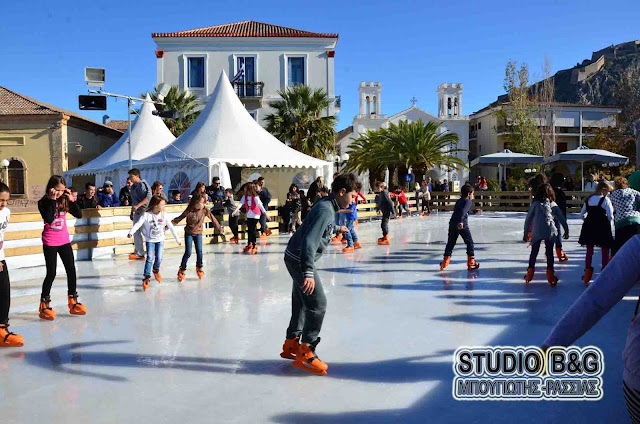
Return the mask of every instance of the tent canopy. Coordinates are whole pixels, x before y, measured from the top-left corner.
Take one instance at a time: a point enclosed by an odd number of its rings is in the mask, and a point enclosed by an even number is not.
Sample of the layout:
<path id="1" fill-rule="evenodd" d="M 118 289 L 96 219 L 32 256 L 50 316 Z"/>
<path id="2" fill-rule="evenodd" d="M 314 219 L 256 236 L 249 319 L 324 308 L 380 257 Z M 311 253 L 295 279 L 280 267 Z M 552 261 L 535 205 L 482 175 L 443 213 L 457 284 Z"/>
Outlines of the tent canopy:
<path id="1" fill-rule="evenodd" d="M 148 93 L 138 115 L 132 125 L 133 130 L 131 140 L 132 160 L 137 161 L 145 158 L 170 144 L 175 138 L 159 116 L 152 115 L 156 109 Z M 65 172 L 65 176 L 69 177 L 95 174 L 115 169 L 121 166 L 128 166 L 130 129 L 128 129 L 121 138 L 101 155 L 81 167 Z"/>
<path id="2" fill-rule="evenodd" d="M 545 159 L 545 163 L 552 163 L 560 161 L 579 162 L 582 167 L 581 171 L 582 177 L 582 189 L 584 192 L 585 186 L 584 163 L 592 161 L 594 162 L 607 163 L 614 165 L 619 165 L 626 164 L 629 159 L 625 156 L 621 155 L 604 150 L 596 149 L 591 149 L 584 145 L 575 149 L 557 154 Z"/>
<path id="3" fill-rule="evenodd" d="M 317 168 L 327 166 L 329 162 L 308 156 L 287 146 L 264 129 L 250 115 L 234 91 L 223 69 L 206 106 L 193 124 L 171 144 L 155 154 L 137 163 L 136 167 L 143 168 L 177 162 L 195 162 L 203 167 L 221 163 L 245 167 L 290 167 L 301 168 L 308 167 Z"/>
<path id="4" fill-rule="evenodd" d="M 628 157 L 604 150 L 596 149 L 591 149 L 586 146 L 581 146 L 575 149 L 557 154 L 546 159 L 545 158 L 545 163 L 553 163 L 559 161 L 588 162 L 591 161 L 603 163 L 624 164 L 628 162 Z"/>
<path id="5" fill-rule="evenodd" d="M 531 164 L 542 163 L 544 159 L 542 156 L 520 153 L 515 153 L 507 149 L 500 151 L 501 152 L 481 156 L 471 161 L 470 166 L 472 167 L 481 164 L 501 165 L 502 164 Z"/>

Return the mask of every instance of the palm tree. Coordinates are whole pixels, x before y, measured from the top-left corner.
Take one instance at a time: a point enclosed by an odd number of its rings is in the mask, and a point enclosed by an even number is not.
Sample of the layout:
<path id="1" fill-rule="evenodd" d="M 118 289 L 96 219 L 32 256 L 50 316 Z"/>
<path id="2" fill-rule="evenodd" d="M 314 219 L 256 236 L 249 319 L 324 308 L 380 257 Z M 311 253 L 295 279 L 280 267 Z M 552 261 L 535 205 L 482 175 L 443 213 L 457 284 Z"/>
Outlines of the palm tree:
<path id="1" fill-rule="evenodd" d="M 387 136 L 388 142 L 395 146 L 396 158 L 396 165 L 408 168 L 413 168 L 417 175 L 423 175 L 428 169 L 445 166 L 449 168 L 461 169 L 466 167 L 465 162 L 451 154 L 466 150 L 453 147 L 458 145 L 459 139 L 457 133 L 447 132 L 439 134 L 438 129 L 443 123 L 429 122 L 425 125 L 421 120 L 414 122 L 400 121 L 397 125 L 392 123 L 387 130 Z"/>
<path id="2" fill-rule="evenodd" d="M 450 154 L 457 152 L 464 151 L 464 149 L 453 148 L 459 143 L 458 134 L 449 132 L 437 133 L 441 123 L 429 122 L 425 125 L 422 121 L 413 122 L 401 121 L 397 124 L 391 123 L 388 128 L 369 131 L 360 137 L 350 146 L 349 159 L 346 166 L 346 170 L 361 172 L 367 171 L 377 174 L 387 166 L 392 176 L 396 168 L 414 168 L 416 175 L 422 175 L 430 168 L 446 166 L 457 169 L 466 168 L 466 164 L 462 160 Z"/>
<path id="3" fill-rule="evenodd" d="M 163 100 L 164 105 L 155 105 L 157 110 L 161 112 L 171 110 L 177 110 L 179 117 L 174 119 L 164 119 L 165 123 L 169 129 L 176 137 L 183 133 L 195 120 L 201 112 L 197 111 L 199 102 L 196 96 L 184 90 L 181 90 L 178 85 L 172 85 L 169 91 Z M 158 101 L 158 85 L 152 93 L 148 93 L 154 101 Z M 146 93 L 140 96 L 145 98 Z"/>
<path id="4" fill-rule="evenodd" d="M 315 90 L 305 85 L 297 85 L 277 92 L 283 98 L 268 105 L 276 111 L 263 118 L 267 124 L 266 129 L 277 138 L 283 142 L 288 142 L 292 148 L 311 156 L 322 159 L 335 150 L 335 130 L 336 116 L 322 116 L 323 112 L 329 107 L 329 101 L 324 90 L 320 89 Z"/>

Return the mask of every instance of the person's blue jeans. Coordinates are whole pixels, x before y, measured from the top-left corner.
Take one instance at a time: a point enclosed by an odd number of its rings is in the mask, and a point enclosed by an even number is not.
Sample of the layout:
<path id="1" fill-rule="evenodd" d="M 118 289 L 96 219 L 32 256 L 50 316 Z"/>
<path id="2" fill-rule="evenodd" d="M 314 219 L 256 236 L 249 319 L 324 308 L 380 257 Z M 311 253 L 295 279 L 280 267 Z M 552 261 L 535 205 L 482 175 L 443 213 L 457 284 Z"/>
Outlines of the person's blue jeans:
<path id="1" fill-rule="evenodd" d="M 349 231 L 345 232 L 344 234 L 346 238 L 348 247 L 353 247 L 355 242 L 359 241 L 354 225 L 355 221 L 347 218 L 345 224 L 345 225 Z"/>
<path id="2" fill-rule="evenodd" d="M 267 229 L 267 219 L 266 221 L 267 215 L 264 213 L 262 213 L 260 217 L 260 232 L 263 234 L 265 234 Z"/>
<path id="3" fill-rule="evenodd" d="M 159 270 L 162 261 L 163 253 L 163 242 L 146 242 L 147 255 L 144 270 L 144 276 L 147 277 L 151 276 L 152 264 L 154 270 Z"/>
<path id="4" fill-rule="evenodd" d="M 344 225 L 345 221 L 345 217 L 343 213 L 336 213 L 334 219 L 335 226 L 335 230 L 336 234 L 337 234 L 341 233 L 341 227 Z"/>
<path id="5" fill-rule="evenodd" d="M 198 234 L 194 235 L 193 234 L 185 233 L 185 251 L 182 259 L 180 268 L 184 270 L 187 266 L 187 262 L 191 256 L 192 252 L 192 241 L 195 245 L 196 255 L 196 267 L 203 267 L 203 249 L 202 234 Z"/>

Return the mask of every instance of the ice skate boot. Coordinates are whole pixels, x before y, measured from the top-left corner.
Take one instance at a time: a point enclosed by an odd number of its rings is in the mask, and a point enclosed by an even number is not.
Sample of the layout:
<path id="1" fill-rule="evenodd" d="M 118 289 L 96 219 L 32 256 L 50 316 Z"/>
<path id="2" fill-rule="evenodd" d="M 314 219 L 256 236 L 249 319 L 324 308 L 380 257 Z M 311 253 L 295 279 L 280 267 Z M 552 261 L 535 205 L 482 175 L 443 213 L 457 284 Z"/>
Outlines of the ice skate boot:
<path id="1" fill-rule="evenodd" d="M 445 256 L 444 255 L 443 260 L 440 264 L 440 269 L 441 271 L 445 269 L 449 266 L 451 258 L 450 256 Z"/>
<path id="2" fill-rule="evenodd" d="M 390 245 L 390 242 L 389 235 L 385 235 L 380 239 L 378 239 L 378 244 L 381 245 Z"/>
<path id="3" fill-rule="evenodd" d="M 258 253 L 258 251 L 257 244 L 253 244 L 252 249 L 248 252 L 253 255 L 254 255 Z"/>
<path id="4" fill-rule="evenodd" d="M 186 270 L 182 268 L 179 268 L 177 276 L 178 281 L 181 282 L 185 279 L 186 275 L 185 272 Z"/>
<path id="5" fill-rule="evenodd" d="M 528 268 L 527 271 L 527 273 L 524 278 L 525 282 L 528 283 L 533 280 L 535 269 L 533 268 Z"/>
<path id="6" fill-rule="evenodd" d="M 556 286 L 558 282 L 558 278 L 556 277 L 553 269 L 547 267 L 546 274 L 548 282 L 551 286 Z"/>
<path id="7" fill-rule="evenodd" d="M 294 366 L 317 375 L 326 375 L 327 373 L 328 365 L 319 359 L 315 353 L 315 348 L 321 339 L 319 337 L 314 343 L 308 344 L 303 342 L 300 346 L 294 362 L 292 363 Z"/>
<path id="8" fill-rule="evenodd" d="M 564 262 L 568 261 L 569 258 L 568 257 L 563 251 L 561 248 L 556 248 L 556 254 L 560 262 Z"/>
<path id="9" fill-rule="evenodd" d="M 267 235 L 265 236 L 269 236 L 273 233 L 272 232 L 270 228 L 267 228 L 265 234 Z"/>
<path id="10" fill-rule="evenodd" d="M 155 280 L 159 283 L 163 282 L 162 281 L 162 277 L 159 271 L 159 270 L 154 269 L 152 270 Z"/>
<path id="11" fill-rule="evenodd" d="M 231 243 L 233 243 L 238 244 L 239 240 L 234 236 L 229 239 L 230 244 Z"/>
<path id="12" fill-rule="evenodd" d="M 480 263 L 475 261 L 474 257 L 472 256 L 468 256 L 467 262 L 467 266 L 468 270 L 475 270 L 479 268 L 480 267 Z"/>
<path id="13" fill-rule="evenodd" d="M 205 274 L 203 270 L 203 267 L 199 266 L 201 267 L 196 267 L 196 272 L 199 279 L 201 279 L 203 278 Z"/>
<path id="14" fill-rule="evenodd" d="M 352 246 L 348 246 L 342 249 L 343 254 L 344 253 L 349 253 L 354 252 L 355 248 Z"/>
<path id="15" fill-rule="evenodd" d="M 23 336 L 13 333 L 8 330 L 9 324 L 0 324 L 0 346 L 7 347 L 19 347 L 24 345 Z"/>
<path id="16" fill-rule="evenodd" d="M 54 320 L 57 314 L 50 306 L 50 296 L 45 296 L 47 297 L 41 298 L 39 309 L 39 318 L 47 320 Z"/>
<path id="17" fill-rule="evenodd" d="M 150 276 L 144 276 L 144 277 L 142 281 L 142 285 L 143 291 L 145 291 L 149 288 L 150 280 Z"/>
<path id="18" fill-rule="evenodd" d="M 77 315 L 85 315 L 87 310 L 86 306 L 78 302 L 78 296 L 77 291 L 76 293 L 72 295 L 68 295 L 68 305 L 70 314 Z"/>
<path id="19" fill-rule="evenodd" d="M 293 339 L 285 339 L 283 346 L 282 351 L 280 355 L 282 358 L 287 359 L 295 360 L 299 349 L 300 343 L 300 339 L 301 338 L 297 337 Z"/>
<path id="20" fill-rule="evenodd" d="M 244 253 L 248 253 L 251 254 L 251 250 L 253 249 L 253 243 L 248 243 L 247 246 L 244 247 L 243 250 Z"/>
<path id="21" fill-rule="evenodd" d="M 341 242 L 343 237 L 341 233 L 339 234 L 338 234 L 334 237 L 331 239 L 331 242 Z"/>
<path id="22" fill-rule="evenodd" d="M 585 286 L 588 286 L 593 276 L 594 270 L 594 268 L 592 267 L 586 267 L 585 270 L 584 274 L 582 278 L 583 282 L 584 282 Z"/>
<path id="23" fill-rule="evenodd" d="M 361 243 L 359 241 L 355 241 L 357 242 L 354 242 L 354 249 L 361 249 L 362 247 Z"/>
<path id="24" fill-rule="evenodd" d="M 144 260 L 145 258 L 145 256 L 140 256 L 134 253 L 132 253 L 129 255 L 129 259 L 132 260 Z"/>

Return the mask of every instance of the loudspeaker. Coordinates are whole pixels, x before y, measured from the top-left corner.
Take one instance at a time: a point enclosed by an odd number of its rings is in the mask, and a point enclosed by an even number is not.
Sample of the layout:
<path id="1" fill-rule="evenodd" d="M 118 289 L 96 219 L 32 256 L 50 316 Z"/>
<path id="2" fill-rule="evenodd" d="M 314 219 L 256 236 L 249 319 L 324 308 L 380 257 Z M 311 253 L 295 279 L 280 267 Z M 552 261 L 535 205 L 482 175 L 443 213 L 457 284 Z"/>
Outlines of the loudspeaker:
<path id="1" fill-rule="evenodd" d="M 79 95 L 79 110 L 107 110 L 107 97 L 98 95 Z"/>

